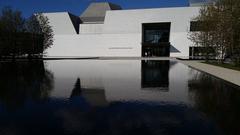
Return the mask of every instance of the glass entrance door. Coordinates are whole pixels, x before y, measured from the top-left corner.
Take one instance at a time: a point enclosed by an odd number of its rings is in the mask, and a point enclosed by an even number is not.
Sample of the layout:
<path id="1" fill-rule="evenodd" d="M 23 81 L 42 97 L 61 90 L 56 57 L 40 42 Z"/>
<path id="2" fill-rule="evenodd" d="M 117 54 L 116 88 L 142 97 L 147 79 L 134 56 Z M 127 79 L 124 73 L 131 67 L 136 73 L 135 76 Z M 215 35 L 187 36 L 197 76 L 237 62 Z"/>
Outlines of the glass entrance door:
<path id="1" fill-rule="evenodd" d="M 170 45 L 169 41 L 170 31 L 170 23 L 146 23 L 148 24 L 143 24 L 143 29 L 142 48 L 142 56 L 145 57 L 158 56 L 156 57 L 164 56 L 169 57 L 170 53 Z"/>

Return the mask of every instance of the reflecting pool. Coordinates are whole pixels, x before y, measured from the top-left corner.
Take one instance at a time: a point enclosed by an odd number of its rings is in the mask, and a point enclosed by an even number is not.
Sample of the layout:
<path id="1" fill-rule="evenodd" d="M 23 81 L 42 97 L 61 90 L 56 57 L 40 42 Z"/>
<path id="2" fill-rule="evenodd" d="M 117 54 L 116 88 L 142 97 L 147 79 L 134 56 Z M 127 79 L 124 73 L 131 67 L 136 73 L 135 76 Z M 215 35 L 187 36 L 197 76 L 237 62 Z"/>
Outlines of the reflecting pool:
<path id="1" fill-rule="evenodd" d="M 14 62 L 0 62 L 0 135 L 43 135 L 48 134 L 57 135 L 183 135 L 236 135 L 240 134 L 240 88 L 217 78 L 191 68 L 181 63 L 172 60 L 168 61 L 128 60 L 54 60 L 50 61 Z"/>

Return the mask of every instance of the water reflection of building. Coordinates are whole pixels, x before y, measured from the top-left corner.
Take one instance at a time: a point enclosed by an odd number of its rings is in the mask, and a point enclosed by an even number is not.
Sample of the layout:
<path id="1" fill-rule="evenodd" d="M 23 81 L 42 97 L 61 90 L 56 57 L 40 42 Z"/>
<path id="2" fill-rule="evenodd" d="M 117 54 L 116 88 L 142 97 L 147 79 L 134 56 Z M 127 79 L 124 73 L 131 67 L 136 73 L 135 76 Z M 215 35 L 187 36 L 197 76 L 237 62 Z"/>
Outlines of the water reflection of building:
<path id="1" fill-rule="evenodd" d="M 78 78 L 75 84 L 74 89 L 73 89 L 71 94 L 71 98 L 75 97 L 80 96 L 84 97 L 85 99 L 90 105 L 95 106 L 104 106 L 108 104 L 108 102 L 107 102 L 104 89 L 100 88 L 91 88 L 85 87 L 81 85 L 81 82 L 80 78 Z"/>
<path id="2" fill-rule="evenodd" d="M 169 83 L 169 61 L 142 61 L 141 81 L 141 87 L 144 89 L 150 88 L 152 89 L 156 88 L 158 90 L 164 91 L 168 91 Z"/>
<path id="3" fill-rule="evenodd" d="M 157 79 L 150 81 L 161 82 L 162 89 L 165 88 L 165 90 L 161 90 L 160 87 L 146 87 L 142 88 L 143 76 L 143 70 L 153 70 L 154 68 L 149 65 L 145 65 L 144 69 L 141 64 L 143 64 L 141 60 L 88 60 L 76 61 L 70 60 L 68 61 L 47 61 L 48 66 L 51 71 L 53 71 L 55 78 L 55 85 L 54 89 L 51 93 L 51 97 L 62 98 L 69 98 L 72 92 L 74 84 L 79 76 L 81 80 L 81 88 L 88 89 L 95 89 L 103 91 L 101 95 L 105 96 L 101 99 L 105 99 L 109 102 L 118 101 L 137 101 L 141 100 L 155 102 L 161 101 L 168 102 L 174 102 L 189 103 L 189 96 L 186 91 L 188 88 L 188 76 L 189 68 L 182 64 L 175 61 L 168 61 L 161 63 L 170 69 L 166 69 L 159 65 L 160 63 L 155 64 L 159 66 L 154 69 L 163 74 L 161 77 L 165 78 L 165 82 Z M 155 63 L 150 61 L 147 63 Z M 97 96 L 96 92 L 92 92 L 96 94 Z M 163 73 L 160 71 L 164 71 Z M 84 95 L 84 91 L 82 94 Z"/>

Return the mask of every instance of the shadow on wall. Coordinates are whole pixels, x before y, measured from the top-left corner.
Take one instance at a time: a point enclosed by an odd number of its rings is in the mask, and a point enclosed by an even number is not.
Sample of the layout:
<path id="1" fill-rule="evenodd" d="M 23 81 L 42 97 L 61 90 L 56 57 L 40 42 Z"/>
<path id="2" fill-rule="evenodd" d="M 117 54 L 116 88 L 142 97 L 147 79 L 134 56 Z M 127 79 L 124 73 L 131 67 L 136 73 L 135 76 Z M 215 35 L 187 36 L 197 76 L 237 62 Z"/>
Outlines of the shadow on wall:
<path id="1" fill-rule="evenodd" d="M 175 53 L 180 53 L 180 51 L 172 45 L 170 45 L 170 52 Z"/>

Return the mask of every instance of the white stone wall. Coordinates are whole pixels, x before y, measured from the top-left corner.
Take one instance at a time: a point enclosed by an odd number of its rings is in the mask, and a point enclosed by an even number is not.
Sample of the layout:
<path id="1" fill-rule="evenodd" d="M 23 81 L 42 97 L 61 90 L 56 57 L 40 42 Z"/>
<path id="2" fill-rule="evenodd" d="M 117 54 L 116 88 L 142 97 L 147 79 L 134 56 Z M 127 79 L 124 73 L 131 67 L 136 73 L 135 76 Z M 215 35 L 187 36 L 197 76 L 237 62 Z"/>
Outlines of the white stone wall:
<path id="1" fill-rule="evenodd" d="M 103 31 L 103 24 L 80 24 L 80 30 L 79 34 L 101 34 Z"/>
<path id="2" fill-rule="evenodd" d="M 191 45 L 191 41 L 188 38 L 188 32 L 190 28 L 190 22 L 194 17 L 198 15 L 199 11 L 199 7 L 180 7 L 176 8 L 170 8 L 148 9 L 134 10 L 112 11 L 107 11 L 106 17 L 105 18 L 104 29 L 103 33 L 137 33 L 142 34 L 142 24 L 145 23 L 152 23 L 169 22 L 171 23 L 170 38 L 171 47 L 170 56 L 174 57 L 177 56 L 189 56 L 189 46 Z M 141 39 L 138 44 L 135 45 L 137 46 L 141 44 Z"/>
<path id="3" fill-rule="evenodd" d="M 127 57 L 136 57 L 134 56 L 140 57 L 141 55 L 141 48 L 140 46 L 136 46 L 141 39 L 141 35 L 139 34 L 82 34 L 78 35 L 55 35 L 54 38 L 54 45 L 50 48 L 47 51 L 47 56 L 51 56 L 52 57 L 56 56 L 63 57 L 65 56 L 70 57 L 90 57 L 95 56 L 93 57 L 103 56 L 122 57 L 126 56 Z"/>
<path id="4" fill-rule="evenodd" d="M 44 13 L 44 15 L 48 17 L 50 24 L 50 26 L 52 26 L 53 31 L 55 35 L 60 35 L 64 34 L 71 35 L 77 34 L 77 33 L 71 20 L 69 16 L 68 12 L 57 12 L 55 13 Z"/>
<path id="5" fill-rule="evenodd" d="M 107 11 L 104 24 L 80 24 L 80 35 L 75 34 L 73 26 L 69 24 L 70 18 L 68 19 L 65 14 L 57 15 L 50 15 L 50 21 L 54 26 L 55 37 L 54 45 L 49 49 L 47 51 L 48 56 L 69 56 L 76 57 L 74 56 L 85 57 L 92 56 L 96 57 L 100 56 L 119 57 L 141 57 L 142 28 L 142 23 L 150 23 L 171 22 L 170 38 L 171 46 L 170 56 L 174 57 L 179 56 L 189 56 L 189 46 L 193 44 L 188 38 L 188 32 L 190 28 L 190 22 L 193 17 L 197 16 L 199 11 L 199 7 L 180 7 L 176 8 L 169 8 L 147 9 L 129 10 L 125 10 Z M 61 23 L 57 23 L 61 20 Z"/>

